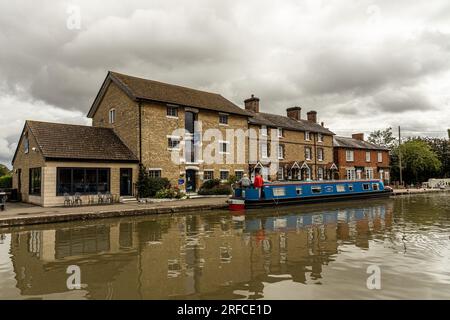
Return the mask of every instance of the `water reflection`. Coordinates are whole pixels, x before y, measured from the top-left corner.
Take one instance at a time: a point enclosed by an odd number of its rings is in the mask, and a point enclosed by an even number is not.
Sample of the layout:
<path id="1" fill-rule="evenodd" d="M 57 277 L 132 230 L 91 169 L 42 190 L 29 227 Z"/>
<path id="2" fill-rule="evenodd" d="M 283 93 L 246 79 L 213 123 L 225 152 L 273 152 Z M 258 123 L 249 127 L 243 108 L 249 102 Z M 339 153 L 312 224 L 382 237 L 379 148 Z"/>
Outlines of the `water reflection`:
<path id="1" fill-rule="evenodd" d="M 265 297 L 265 286 L 284 281 L 300 284 L 321 283 L 327 277 L 322 270 L 338 259 L 342 249 L 354 247 L 363 252 L 368 251 L 372 240 L 390 238 L 393 243 L 398 240 L 391 233 L 393 221 L 394 201 L 384 200 L 363 204 L 345 204 L 333 210 L 328 207 L 316 208 L 312 206 L 299 209 L 288 208 L 265 211 L 248 212 L 244 215 L 233 215 L 228 212 L 112 220 L 91 223 L 63 224 L 51 227 L 47 226 L 11 233 L 10 254 L 17 287 L 21 296 L 36 297 L 68 292 L 66 268 L 70 265 L 78 265 L 81 269 L 82 282 L 88 286 L 79 292 L 82 298 L 97 299 L 220 298 L 225 299 L 248 298 L 252 299 Z"/>

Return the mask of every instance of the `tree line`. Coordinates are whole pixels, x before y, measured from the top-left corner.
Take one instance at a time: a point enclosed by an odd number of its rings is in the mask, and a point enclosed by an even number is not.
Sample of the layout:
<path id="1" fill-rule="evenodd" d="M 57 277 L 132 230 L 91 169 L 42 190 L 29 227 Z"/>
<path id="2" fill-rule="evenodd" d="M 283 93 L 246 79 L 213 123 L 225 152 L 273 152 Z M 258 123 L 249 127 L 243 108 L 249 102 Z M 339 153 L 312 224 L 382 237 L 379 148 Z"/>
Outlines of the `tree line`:
<path id="1" fill-rule="evenodd" d="M 401 155 L 403 181 L 408 184 L 417 184 L 426 181 L 431 178 L 450 178 L 450 128 L 448 132 L 449 139 L 444 138 L 424 137 L 407 137 L 402 140 L 400 146 L 398 139 L 394 136 L 392 128 L 390 127 L 384 130 L 376 130 L 369 135 L 368 141 L 376 144 L 390 148 L 391 181 L 400 181 L 399 155 Z"/>

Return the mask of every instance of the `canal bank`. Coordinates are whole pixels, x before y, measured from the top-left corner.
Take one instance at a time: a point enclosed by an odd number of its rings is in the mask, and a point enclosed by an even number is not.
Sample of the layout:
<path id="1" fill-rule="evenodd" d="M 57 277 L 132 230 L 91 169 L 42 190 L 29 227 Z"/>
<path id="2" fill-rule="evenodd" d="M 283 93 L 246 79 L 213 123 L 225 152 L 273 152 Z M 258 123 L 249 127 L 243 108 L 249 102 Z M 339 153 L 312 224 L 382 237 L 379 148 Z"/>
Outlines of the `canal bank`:
<path id="1" fill-rule="evenodd" d="M 420 189 L 415 188 L 411 189 L 394 189 L 393 192 L 393 196 L 412 195 L 417 194 L 436 193 L 449 193 L 450 191 L 450 190 L 432 189 L 428 189 L 422 188 Z"/>
<path id="2" fill-rule="evenodd" d="M 7 210 L 0 213 L 0 228 L 5 227 L 65 222 L 82 220 L 101 219 L 116 217 L 137 216 L 159 214 L 168 214 L 180 212 L 205 211 L 217 209 L 223 209 L 227 207 L 226 201 L 228 197 L 199 198 L 163 202 L 146 204 L 135 203 L 93 206 L 67 207 L 58 207 L 48 208 L 22 203 L 8 203 Z"/>

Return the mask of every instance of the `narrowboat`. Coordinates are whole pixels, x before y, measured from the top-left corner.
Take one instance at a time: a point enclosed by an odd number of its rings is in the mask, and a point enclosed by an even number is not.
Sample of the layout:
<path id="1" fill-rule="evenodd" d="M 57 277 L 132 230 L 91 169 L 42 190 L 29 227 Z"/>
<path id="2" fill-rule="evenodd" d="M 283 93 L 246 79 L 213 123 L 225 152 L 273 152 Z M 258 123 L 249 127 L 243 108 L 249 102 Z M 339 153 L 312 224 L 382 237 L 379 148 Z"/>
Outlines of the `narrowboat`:
<path id="1" fill-rule="evenodd" d="M 237 187 L 233 191 L 233 196 L 228 200 L 229 210 L 242 210 L 246 208 L 281 205 L 309 203 L 317 203 L 325 201 L 333 201 L 354 199 L 384 197 L 391 195 L 393 189 L 385 185 L 381 180 L 336 180 L 332 181 L 285 182 L 265 183 L 260 190 L 252 187 L 246 188 Z"/>

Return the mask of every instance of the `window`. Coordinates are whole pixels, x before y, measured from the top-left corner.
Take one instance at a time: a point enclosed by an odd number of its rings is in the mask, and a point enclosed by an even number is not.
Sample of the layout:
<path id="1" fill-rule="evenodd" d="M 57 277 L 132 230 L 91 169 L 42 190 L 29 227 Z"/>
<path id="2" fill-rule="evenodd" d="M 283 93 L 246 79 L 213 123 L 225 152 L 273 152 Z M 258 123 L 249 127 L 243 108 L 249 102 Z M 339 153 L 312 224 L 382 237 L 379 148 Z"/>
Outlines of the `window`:
<path id="1" fill-rule="evenodd" d="M 323 155 L 324 153 L 322 148 L 318 148 L 317 151 L 317 155 L 318 161 L 322 161 L 324 160 Z"/>
<path id="2" fill-rule="evenodd" d="M 228 146 L 229 142 L 225 141 L 221 141 L 219 142 L 220 150 L 219 148 L 219 153 L 224 154 L 228 153 L 229 152 L 229 148 Z"/>
<path id="3" fill-rule="evenodd" d="M 229 171 L 221 170 L 220 173 L 220 179 L 223 180 L 228 180 L 229 178 Z"/>
<path id="4" fill-rule="evenodd" d="M 336 185 L 336 191 L 339 192 L 345 192 L 345 185 Z"/>
<path id="5" fill-rule="evenodd" d="M 324 173 L 323 168 L 318 168 L 317 174 L 318 176 L 318 180 L 323 180 L 324 176 Z"/>
<path id="6" fill-rule="evenodd" d="M 24 138 L 24 152 L 25 154 L 29 153 L 29 141 L 28 134 L 26 134 Z"/>
<path id="7" fill-rule="evenodd" d="M 152 178 L 160 178 L 161 176 L 161 170 L 159 169 L 149 169 L 148 174 L 149 177 Z"/>
<path id="8" fill-rule="evenodd" d="M 310 132 L 309 131 L 305 131 L 305 140 L 309 141 L 310 139 Z"/>
<path id="9" fill-rule="evenodd" d="M 195 125 L 196 117 L 196 113 L 195 113 L 191 111 L 186 111 L 185 114 L 185 129 L 188 133 L 193 134 L 194 134 Z"/>
<path id="10" fill-rule="evenodd" d="M 114 124 L 116 119 L 116 110 L 114 109 L 110 109 L 109 112 L 109 122 L 110 124 Z"/>
<path id="11" fill-rule="evenodd" d="M 267 136 L 267 126 L 263 126 L 265 125 L 261 126 L 261 135 L 263 136 Z"/>
<path id="12" fill-rule="evenodd" d="M 370 151 L 366 151 L 365 156 L 366 162 L 370 162 L 371 160 L 371 155 Z"/>
<path id="13" fill-rule="evenodd" d="M 276 197 L 284 196 L 286 195 L 285 188 L 283 187 L 281 188 L 273 188 L 273 195 Z"/>
<path id="14" fill-rule="evenodd" d="M 378 191 L 379 190 L 378 186 L 379 188 L 378 184 L 374 183 L 376 184 L 372 184 L 372 188 L 374 191 Z"/>
<path id="15" fill-rule="evenodd" d="M 383 156 L 382 152 L 378 152 L 377 155 L 377 160 L 378 162 L 382 162 L 383 160 Z"/>
<path id="16" fill-rule="evenodd" d="M 284 159 L 284 145 L 278 145 L 278 159 Z"/>
<path id="17" fill-rule="evenodd" d="M 178 137 L 168 137 L 168 148 L 171 149 L 179 149 L 180 143 L 180 138 Z"/>
<path id="18" fill-rule="evenodd" d="M 261 157 L 263 158 L 267 158 L 268 156 L 268 144 L 266 143 L 261 143 Z"/>
<path id="19" fill-rule="evenodd" d="M 362 174 L 361 170 L 356 170 L 356 179 L 360 180 L 361 178 L 362 180 Z"/>
<path id="20" fill-rule="evenodd" d="M 363 190 L 370 190 L 370 185 L 366 183 L 365 183 L 361 186 L 363 186 Z"/>
<path id="21" fill-rule="evenodd" d="M 226 125 L 228 124 L 228 115 L 226 114 L 219 114 L 219 124 Z"/>
<path id="22" fill-rule="evenodd" d="M 212 170 L 206 170 L 204 171 L 203 180 L 213 180 L 214 178 L 214 171 Z"/>
<path id="23" fill-rule="evenodd" d="M 372 168 L 368 168 L 365 170 L 366 178 L 367 179 L 373 179 L 373 170 Z"/>
<path id="24" fill-rule="evenodd" d="M 105 192 L 110 191 L 110 168 L 57 168 L 57 195 L 61 196 L 65 193 L 95 194 L 99 192 Z"/>
<path id="25" fill-rule="evenodd" d="M 235 177 L 237 180 L 241 180 L 243 176 L 244 172 L 243 170 L 235 170 Z"/>
<path id="26" fill-rule="evenodd" d="M 167 106 L 167 117 L 179 118 L 178 117 L 178 107 L 172 106 Z"/>
<path id="27" fill-rule="evenodd" d="M 320 187 L 322 186 L 312 186 L 311 189 L 312 193 L 315 194 L 321 193 L 322 188 Z"/>
<path id="28" fill-rule="evenodd" d="M 318 133 L 318 142 L 323 142 L 323 135 L 320 133 Z"/>
<path id="29" fill-rule="evenodd" d="M 354 154 L 353 150 L 346 150 L 346 161 L 350 162 L 354 161 Z"/>
<path id="30" fill-rule="evenodd" d="M 278 128 L 277 131 L 278 138 L 282 138 L 283 136 L 283 129 L 282 128 Z"/>
<path id="31" fill-rule="evenodd" d="M 305 159 L 307 160 L 311 160 L 311 149 L 310 147 L 306 147 L 305 150 Z"/>
<path id="32" fill-rule="evenodd" d="M 281 167 L 279 167 L 277 173 L 277 180 L 284 180 L 284 169 Z"/>
<path id="33" fill-rule="evenodd" d="M 296 193 L 297 195 L 301 195 L 302 193 L 302 187 L 296 187 Z"/>
<path id="34" fill-rule="evenodd" d="M 346 169 L 346 176 L 347 180 L 355 180 L 356 174 L 355 169 Z"/>
<path id="35" fill-rule="evenodd" d="M 348 188 L 349 191 L 353 191 L 353 186 L 354 185 L 350 184 L 349 183 Z"/>
<path id="36" fill-rule="evenodd" d="M 30 168 L 29 171 L 29 194 L 31 195 L 35 195 L 40 196 L 41 194 L 41 168 Z"/>

